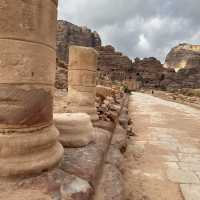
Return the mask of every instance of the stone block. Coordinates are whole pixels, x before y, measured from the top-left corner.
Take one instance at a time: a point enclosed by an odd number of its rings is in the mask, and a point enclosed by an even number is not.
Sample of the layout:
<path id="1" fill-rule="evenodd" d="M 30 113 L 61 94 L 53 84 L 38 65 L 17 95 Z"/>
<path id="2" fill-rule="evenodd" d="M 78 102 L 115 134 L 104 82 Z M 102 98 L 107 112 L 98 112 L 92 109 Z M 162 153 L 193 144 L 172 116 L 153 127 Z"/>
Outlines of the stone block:
<path id="1" fill-rule="evenodd" d="M 66 148 L 65 150 L 63 162 L 61 164 L 61 169 L 68 173 L 72 174 L 86 180 L 91 184 L 94 186 L 96 182 L 99 172 L 103 164 L 104 157 L 107 151 L 108 146 L 111 135 L 109 132 L 102 129 L 96 128 L 95 131 L 95 139 L 94 143 L 92 143 L 84 147 L 80 148 Z"/>
<path id="2" fill-rule="evenodd" d="M 60 113 L 58 114 L 54 114 L 54 119 L 55 125 L 58 129 L 60 133 L 59 139 L 63 146 L 66 147 L 80 147 L 85 146 L 92 142 L 94 138 L 94 129 L 91 122 L 90 116 L 84 113 Z"/>

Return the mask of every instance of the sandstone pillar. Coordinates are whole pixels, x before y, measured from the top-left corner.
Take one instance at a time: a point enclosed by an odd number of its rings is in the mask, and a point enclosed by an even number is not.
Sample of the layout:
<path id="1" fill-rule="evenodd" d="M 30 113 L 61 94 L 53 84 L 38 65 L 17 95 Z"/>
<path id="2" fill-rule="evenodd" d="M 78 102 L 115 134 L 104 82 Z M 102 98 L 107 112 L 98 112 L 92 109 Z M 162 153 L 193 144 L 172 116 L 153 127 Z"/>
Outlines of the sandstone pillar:
<path id="1" fill-rule="evenodd" d="M 9 176 L 21 174 L 37 173 L 55 166 L 61 159 L 63 152 L 63 148 L 57 141 L 58 133 L 57 129 L 53 126 L 53 92 L 55 76 L 56 62 L 56 55 L 55 51 L 56 41 L 57 0 L 13 0 L 2 0 L 0 3 L 0 176 Z"/>
<path id="2" fill-rule="evenodd" d="M 86 113 L 90 115 L 92 120 L 95 121 L 98 119 L 97 113 L 95 105 L 96 91 L 96 79 L 97 57 L 97 52 L 92 48 L 75 46 L 71 46 L 69 50 L 69 56 L 68 79 L 68 103 L 67 107 L 68 111 L 73 113 L 77 112 L 82 113 Z"/>

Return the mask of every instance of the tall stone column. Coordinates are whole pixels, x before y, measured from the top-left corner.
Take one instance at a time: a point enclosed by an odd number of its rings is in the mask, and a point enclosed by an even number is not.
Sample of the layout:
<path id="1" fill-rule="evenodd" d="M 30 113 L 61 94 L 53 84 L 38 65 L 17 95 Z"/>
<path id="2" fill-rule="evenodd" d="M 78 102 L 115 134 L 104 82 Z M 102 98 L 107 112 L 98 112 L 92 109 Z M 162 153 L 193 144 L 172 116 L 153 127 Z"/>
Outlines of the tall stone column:
<path id="1" fill-rule="evenodd" d="M 93 48 L 76 46 L 71 46 L 69 49 L 69 55 L 68 78 L 68 103 L 67 108 L 69 112 L 76 113 L 74 112 L 82 113 L 86 113 L 90 115 L 92 120 L 94 121 L 98 120 L 98 118 L 97 111 L 95 106 L 96 90 L 96 78 L 97 62 L 97 58 L 98 54 L 97 53 Z"/>
<path id="2" fill-rule="evenodd" d="M 0 3 L 0 176 L 9 176 L 21 174 L 37 173 L 55 166 L 61 160 L 63 153 L 62 146 L 57 142 L 58 132 L 53 123 L 53 97 L 56 63 L 56 55 L 55 51 L 56 41 L 57 0 L 1 0 Z"/>

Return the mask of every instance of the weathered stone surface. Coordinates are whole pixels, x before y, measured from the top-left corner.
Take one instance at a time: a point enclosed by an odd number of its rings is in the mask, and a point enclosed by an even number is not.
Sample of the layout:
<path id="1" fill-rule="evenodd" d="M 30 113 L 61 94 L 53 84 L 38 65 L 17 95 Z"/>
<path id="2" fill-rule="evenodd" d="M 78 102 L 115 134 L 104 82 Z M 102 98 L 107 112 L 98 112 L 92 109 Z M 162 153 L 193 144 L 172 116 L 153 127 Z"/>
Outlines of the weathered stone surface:
<path id="1" fill-rule="evenodd" d="M 67 89 L 68 85 L 68 68 L 67 64 L 64 64 L 66 63 L 59 61 L 57 58 L 56 72 L 56 76 L 55 87 L 58 89 Z"/>
<path id="2" fill-rule="evenodd" d="M 185 199 L 186 200 L 199 200 L 200 198 L 200 186 L 198 185 L 185 184 L 181 184 L 181 190 Z"/>
<path id="3" fill-rule="evenodd" d="M 200 183 L 200 181 L 196 175 L 191 171 L 185 170 L 175 169 L 169 168 L 167 171 L 167 175 L 169 180 L 176 183 L 185 183 L 196 184 Z"/>
<path id="4" fill-rule="evenodd" d="M 162 85 L 166 85 L 167 87 L 174 88 L 199 88 L 200 86 L 200 45 L 194 45 L 186 44 L 184 43 L 177 46 L 172 49 L 167 56 L 165 62 L 164 66 L 168 68 L 172 68 L 179 72 L 175 73 L 172 73 L 167 75 L 165 78 L 164 82 L 162 82 Z"/>
<path id="5" fill-rule="evenodd" d="M 92 143 L 82 148 L 69 148 L 65 149 L 64 158 L 63 162 L 61 164 L 61 169 L 68 173 L 73 174 L 81 178 L 86 180 L 94 186 L 95 183 L 98 175 L 99 170 L 101 167 L 101 165 L 108 147 L 109 142 L 111 135 L 111 133 L 102 129 L 95 128 L 95 139 L 94 143 Z"/>
<path id="6" fill-rule="evenodd" d="M 127 141 L 126 142 L 127 137 L 127 133 L 125 129 L 124 129 L 118 124 L 116 127 L 115 132 L 114 132 L 111 144 L 115 146 L 116 148 L 121 149 L 126 147 Z"/>
<path id="7" fill-rule="evenodd" d="M 92 196 L 94 192 L 93 188 L 92 188 L 88 182 L 80 178 L 73 175 L 68 175 L 64 180 L 62 183 L 61 188 L 61 195 L 63 200 L 87 200 L 91 199 Z"/>
<path id="8" fill-rule="evenodd" d="M 142 59 L 136 58 L 134 62 L 131 70 L 133 78 L 138 82 L 140 82 L 136 84 L 139 84 L 144 87 L 159 87 L 160 85 L 160 83 L 164 78 L 166 71 L 166 70 L 163 66 L 160 61 L 153 57 L 149 57 L 151 58 L 146 58 Z"/>
<path id="9" fill-rule="evenodd" d="M 89 114 L 91 117 L 92 121 L 94 121 L 98 119 L 97 112 L 95 105 L 96 91 L 96 74 L 97 56 L 97 52 L 93 49 L 88 47 L 72 46 L 71 45 L 69 52 L 69 58 L 68 81 L 68 101 L 67 105 L 68 111 L 73 113 L 76 112 L 80 112 Z"/>
<path id="10" fill-rule="evenodd" d="M 60 169 L 56 169 L 51 171 L 44 173 L 38 176 L 26 177 L 22 178 L 4 179 L 0 179 L 0 199 L 13 200 L 57 200 L 89 200 L 94 193 L 93 189 L 87 181 L 76 176 L 66 173 Z"/>
<path id="11" fill-rule="evenodd" d="M 114 48 L 114 47 L 110 46 L 111 45 L 99 47 L 96 48 L 99 54 L 98 65 L 98 70 L 99 72 L 98 77 L 101 79 L 106 79 L 106 78 L 110 80 L 118 80 L 120 81 L 125 79 L 127 75 L 128 70 L 132 67 L 132 61 L 128 57 L 124 55 L 120 52 L 116 52 Z"/>
<path id="12" fill-rule="evenodd" d="M 60 189 L 61 185 L 66 174 L 62 171 L 58 169 L 55 169 L 55 170 L 43 173 L 41 175 L 28 177 L 24 177 L 8 179 L 0 179 L 0 199 L 15 200 L 19 199 L 22 200 L 52 200 L 56 200 L 61 198 Z"/>
<path id="13" fill-rule="evenodd" d="M 101 85 L 97 85 L 96 88 L 96 96 L 102 98 L 102 99 L 106 99 L 106 97 L 111 97 L 115 95 L 115 90 L 111 89 L 113 88 L 103 86 Z"/>
<path id="14" fill-rule="evenodd" d="M 100 182 L 99 188 L 98 189 L 97 194 L 95 198 L 97 200 L 123 200 L 124 198 L 123 182 L 121 174 L 118 169 L 114 166 L 110 164 L 106 164 L 104 167 L 104 171 L 103 176 Z"/>
<path id="15" fill-rule="evenodd" d="M 37 173 L 51 168 L 58 164 L 62 156 L 63 152 L 62 146 L 57 141 L 58 133 L 56 128 L 52 124 L 53 96 L 53 88 L 55 76 L 55 67 L 56 55 L 55 51 L 56 19 L 57 10 L 55 1 L 42 0 L 30 1 L 25 1 L 17 0 L 14 2 L 10 0 L 1 4 L 1 14 L 0 19 L 2 22 L 0 26 L 0 43 L 1 47 L 0 52 L 0 114 L 0 176 L 9 176 L 21 174 Z M 16 16 L 11 18 L 9 16 Z"/>
<path id="16" fill-rule="evenodd" d="M 194 45 L 183 43 L 184 44 L 180 44 L 172 49 L 167 56 L 165 62 L 164 66 L 167 68 L 173 68 L 178 71 L 179 70 L 183 68 L 191 68 L 200 67 L 200 45 Z"/>
<path id="17" fill-rule="evenodd" d="M 55 48 L 56 43 L 55 39 L 56 31 L 56 17 L 57 19 L 56 1 L 42 0 L 44 1 L 38 0 L 34 1 L 26 1 L 16 0 L 14 4 L 13 1 L 9 0 L 10 1 L 1 1 L 1 14 L 0 19 L 1 23 L 0 28 L 1 32 L 0 35 L 1 39 L 9 39 L 22 40 L 25 42 L 29 42 L 38 43 L 47 46 L 51 48 Z M 42 8 L 46 8 L 41 11 Z M 16 16 L 12 18 L 10 16 Z"/>
<path id="18" fill-rule="evenodd" d="M 55 125 L 59 131 L 60 133 L 59 139 L 63 146 L 66 147 L 79 147 L 88 145 L 89 143 L 93 141 L 94 137 L 94 129 L 91 122 L 90 116 L 84 113 L 57 113 L 59 114 L 54 114 L 54 119 Z"/>
<path id="19" fill-rule="evenodd" d="M 97 120 L 99 121 L 94 122 L 93 125 L 98 128 L 106 130 L 110 132 L 114 132 L 113 131 L 115 127 L 115 124 L 113 122 L 109 121 Z"/>
<path id="20" fill-rule="evenodd" d="M 106 163 L 109 164 L 110 164 L 118 168 L 119 170 L 121 167 L 121 165 L 123 161 L 123 155 L 120 150 L 120 149 L 113 145 L 111 145 L 108 152 L 106 159 Z"/>

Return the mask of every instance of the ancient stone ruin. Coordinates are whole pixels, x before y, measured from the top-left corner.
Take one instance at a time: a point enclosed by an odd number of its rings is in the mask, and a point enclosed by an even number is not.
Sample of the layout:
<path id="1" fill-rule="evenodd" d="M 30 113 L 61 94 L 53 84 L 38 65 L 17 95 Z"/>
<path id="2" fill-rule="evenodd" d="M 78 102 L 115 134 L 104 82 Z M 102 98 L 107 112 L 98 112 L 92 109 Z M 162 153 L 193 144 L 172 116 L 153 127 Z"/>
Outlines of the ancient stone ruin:
<path id="1" fill-rule="evenodd" d="M 73 24 L 69 22 L 61 20 L 58 20 L 57 25 L 57 57 L 59 61 L 66 63 L 68 63 L 69 59 L 69 46 L 72 45 L 76 45 L 80 46 L 91 47 L 95 48 L 99 46 L 101 46 L 101 41 L 100 37 L 97 32 L 93 32 L 89 29 L 86 27 L 80 27 Z"/>
<path id="2" fill-rule="evenodd" d="M 131 69 L 132 65 L 132 60 L 127 57 L 120 52 L 117 52 L 112 46 L 108 45 L 109 46 L 104 46 L 98 47 L 96 48 L 99 54 L 98 61 L 98 78 L 101 79 L 106 79 L 116 81 L 122 81 L 126 79 L 127 78 L 129 69 Z"/>
<path id="3" fill-rule="evenodd" d="M 68 78 L 68 84 L 67 107 L 68 111 L 73 113 L 75 112 L 79 112 L 88 113 L 91 117 L 92 120 L 97 120 L 98 118 L 96 111 L 95 103 L 96 89 L 96 80 L 97 58 L 97 53 L 94 49 L 87 47 L 74 46 L 70 46 L 69 51 L 69 55 Z"/>
<path id="4" fill-rule="evenodd" d="M 5 8 L 1 9 L 0 20 L 0 41 L 1 45 L 0 52 L 0 80 L 1 84 L 0 95 L 1 102 L 0 107 L 0 176 L 9 176 L 21 174 L 37 173 L 51 168 L 57 165 L 61 159 L 63 154 L 63 149 L 57 140 L 58 136 L 58 132 L 53 123 L 53 104 L 55 69 L 55 62 L 56 56 L 55 47 L 56 43 L 55 39 L 56 29 L 57 1 L 41 0 L 35 2 L 9 1 L 0 4 Z"/>
<path id="5" fill-rule="evenodd" d="M 96 93 L 97 66 L 98 54 L 96 50 L 90 47 L 70 46 L 69 51 L 68 80 L 68 92 L 64 91 L 63 96 L 59 96 L 66 109 L 60 105 L 61 111 L 53 114 L 54 100 L 54 88 L 56 68 L 56 27 L 57 1 L 51 0 L 22 1 L 18 0 L 13 3 L 11 0 L 0 5 L 6 8 L 1 10 L 0 39 L 1 44 L 0 65 L 1 88 L 0 93 L 0 167 L 0 199 L 15 200 L 19 199 L 34 200 L 44 200 L 67 199 L 74 200 L 93 199 L 114 182 L 119 189 L 117 193 L 122 197 L 121 173 L 116 164 L 116 159 L 112 158 L 113 153 L 118 155 L 117 164 L 122 158 L 126 143 L 126 131 L 128 118 L 127 105 L 128 98 L 118 86 L 107 87 L 101 86 L 101 95 Z M 108 193 L 108 198 L 112 199 L 114 193 Z M 110 173 L 112 178 L 107 180 Z M 85 29 L 81 30 L 86 33 Z"/>
<path id="6" fill-rule="evenodd" d="M 173 68 L 180 67 L 177 61 L 170 60 L 170 53 L 165 61 L 168 68 L 164 68 L 160 61 L 155 58 L 148 58 L 131 60 L 120 52 L 116 51 L 111 45 L 101 46 L 101 40 L 98 34 L 85 27 L 79 27 L 68 22 L 60 21 L 56 25 L 58 0 L 37 0 L 33 1 L 15 0 L 8 0 L 0 2 L 0 115 L 0 200 L 108 200 L 124 200 L 124 188 L 123 177 L 125 172 L 122 166 L 127 158 L 127 140 L 135 136 L 132 119 L 135 119 L 135 104 L 134 100 L 129 105 L 129 92 L 135 90 L 166 87 L 196 87 L 200 86 L 198 54 L 199 50 L 197 46 L 182 45 L 183 49 L 189 50 L 192 55 L 188 60 L 186 65 L 177 74 Z M 131 159 L 137 160 L 143 150 L 131 145 L 128 150 L 131 154 Z M 141 110 L 140 119 L 148 121 Z M 146 103 L 152 102 L 152 95 Z M 175 67 L 169 67 L 173 61 Z M 129 110 L 133 114 L 129 118 Z M 143 147 L 144 138 L 140 142 Z"/>
<path id="7" fill-rule="evenodd" d="M 54 114 L 54 122 L 60 133 L 60 137 L 59 139 L 63 146 L 66 147 L 80 147 L 88 145 L 89 143 L 93 141 L 94 133 L 94 129 L 91 120 L 90 116 L 85 113 L 61 113 L 59 114 Z"/>

